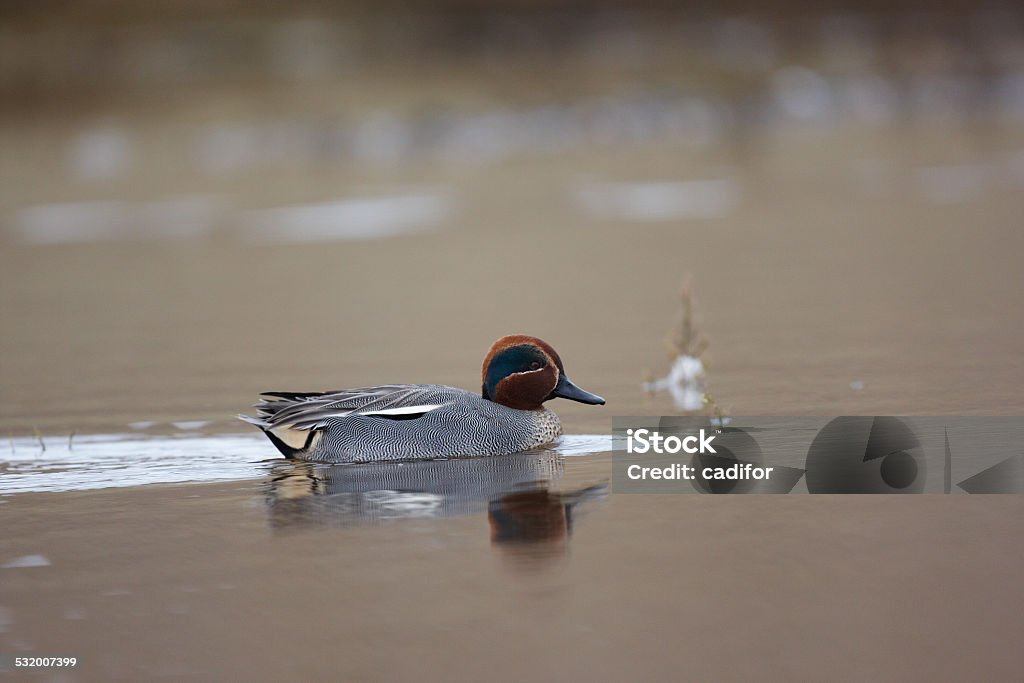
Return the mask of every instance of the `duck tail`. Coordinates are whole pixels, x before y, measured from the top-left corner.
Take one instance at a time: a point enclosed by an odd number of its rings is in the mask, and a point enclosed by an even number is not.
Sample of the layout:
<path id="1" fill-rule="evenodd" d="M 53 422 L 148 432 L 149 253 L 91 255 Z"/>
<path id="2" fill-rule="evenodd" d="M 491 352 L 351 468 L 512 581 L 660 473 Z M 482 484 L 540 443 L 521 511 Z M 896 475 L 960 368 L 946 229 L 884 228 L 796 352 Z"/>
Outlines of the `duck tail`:
<path id="1" fill-rule="evenodd" d="M 237 418 L 247 423 L 255 426 L 265 431 L 269 426 L 263 417 L 238 414 Z"/>
<path id="2" fill-rule="evenodd" d="M 308 447 L 314 432 L 310 431 L 308 436 L 306 442 L 302 448 L 295 448 L 289 445 L 268 429 L 263 429 L 263 432 L 271 442 L 281 453 L 287 459 L 296 459 L 297 455 Z"/>
<path id="3" fill-rule="evenodd" d="M 245 415 L 238 415 L 238 419 L 258 427 L 286 459 L 295 459 L 302 453 L 308 450 L 315 434 L 315 430 L 309 429 L 304 444 L 300 447 L 294 447 L 290 445 L 271 431 L 271 426 L 264 418 Z"/>

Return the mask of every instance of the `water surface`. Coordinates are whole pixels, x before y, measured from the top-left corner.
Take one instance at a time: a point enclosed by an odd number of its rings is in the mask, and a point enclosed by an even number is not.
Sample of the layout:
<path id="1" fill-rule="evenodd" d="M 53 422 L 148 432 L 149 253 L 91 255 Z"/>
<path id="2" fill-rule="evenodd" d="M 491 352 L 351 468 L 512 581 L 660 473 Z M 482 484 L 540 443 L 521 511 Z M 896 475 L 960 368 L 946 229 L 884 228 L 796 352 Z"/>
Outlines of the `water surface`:
<path id="1" fill-rule="evenodd" d="M 0 462 L 0 495 L 38 491 L 66 491 L 141 486 L 156 484 L 254 479 L 264 477 L 284 461 L 263 435 L 256 433 L 243 435 L 229 434 L 206 435 L 182 434 L 171 436 L 145 436 L 136 434 L 78 435 L 57 438 L 25 437 L 8 440 L 9 451 Z M 596 435 L 565 435 L 556 444 L 540 452 L 554 458 L 606 451 L 611 450 L 611 437 Z M 429 468 L 438 477 L 448 469 L 465 467 L 465 462 L 476 462 L 481 470 L 493 459 L 479 458 L 449 464 L 441 460 Z M 350 466 L 337 470 L 354 476 L 368 468 Z M 396 464 L 398 470 L 416 468 L 417 463 Z"/>

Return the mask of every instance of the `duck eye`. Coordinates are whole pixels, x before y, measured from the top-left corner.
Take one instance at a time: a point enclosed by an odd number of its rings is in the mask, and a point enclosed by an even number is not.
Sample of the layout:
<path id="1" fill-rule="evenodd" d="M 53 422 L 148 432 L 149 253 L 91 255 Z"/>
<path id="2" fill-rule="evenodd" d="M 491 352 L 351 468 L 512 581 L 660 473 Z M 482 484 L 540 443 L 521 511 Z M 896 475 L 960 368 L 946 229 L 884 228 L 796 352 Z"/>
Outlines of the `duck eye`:
<path id="1" fill-rule="evenodd" d="M 542 367 L 542 365 L 540 361 L 531 361 L 530 366 L 529 366 L 531 370 L 536 370 Z"/>

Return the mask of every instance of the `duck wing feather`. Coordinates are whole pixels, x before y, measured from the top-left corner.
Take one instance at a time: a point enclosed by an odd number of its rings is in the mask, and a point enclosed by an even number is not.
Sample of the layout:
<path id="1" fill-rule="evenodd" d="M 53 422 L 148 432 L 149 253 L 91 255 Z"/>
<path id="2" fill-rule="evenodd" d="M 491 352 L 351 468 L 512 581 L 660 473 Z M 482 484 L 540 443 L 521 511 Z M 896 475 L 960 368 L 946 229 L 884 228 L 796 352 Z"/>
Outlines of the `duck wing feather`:
<path id="1" fill-rule="evenodd" d="M 285 428 L 303 430 L 318 429 L 329 419 L 358 415 L 400 419 L 411 419 L 473 394 L 464 390 L 440 385 L 385 385 L 325 392 L 265 392 L 260 395 L 264 397 L 255 405 L 257 416 L 239 416 L 244 420 L 264 429 Z"/>

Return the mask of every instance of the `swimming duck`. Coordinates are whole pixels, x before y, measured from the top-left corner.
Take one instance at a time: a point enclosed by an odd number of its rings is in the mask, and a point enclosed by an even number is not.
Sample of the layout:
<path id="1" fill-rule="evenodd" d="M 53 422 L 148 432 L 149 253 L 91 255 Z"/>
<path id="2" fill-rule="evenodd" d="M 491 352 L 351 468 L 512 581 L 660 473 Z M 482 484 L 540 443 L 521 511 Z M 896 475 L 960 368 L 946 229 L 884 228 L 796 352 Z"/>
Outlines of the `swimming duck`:
<path id="1" fill-rule="evenodd" d="M 549 344 L 538 338 L 525 335 L 507 335 L 493 343 L 483 362 L 481 394 L 443 385 L 386 385 L 328 392 L 265 392 L 256 407 L 258 416 L 238 416 L 261 429 L 285 457 L 327 463 L 345 463 L 493 455 L 506 455 L 549 444 L 562 435 L 559 417 L 542 405 L 545 401 L 560 397 L 588 404 L 604 404 L 605 400 L 576 386 L 566 376 L 561 358 Z"/>

